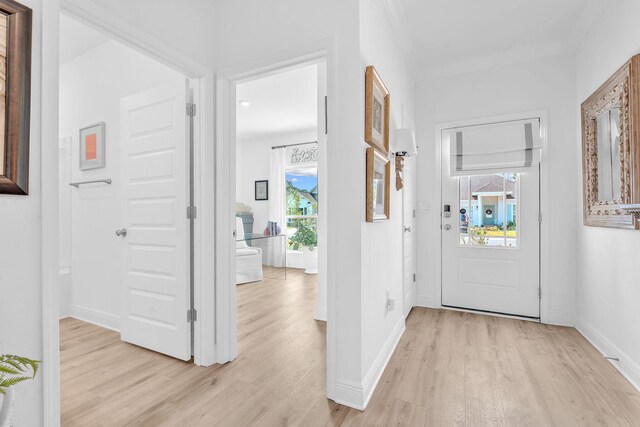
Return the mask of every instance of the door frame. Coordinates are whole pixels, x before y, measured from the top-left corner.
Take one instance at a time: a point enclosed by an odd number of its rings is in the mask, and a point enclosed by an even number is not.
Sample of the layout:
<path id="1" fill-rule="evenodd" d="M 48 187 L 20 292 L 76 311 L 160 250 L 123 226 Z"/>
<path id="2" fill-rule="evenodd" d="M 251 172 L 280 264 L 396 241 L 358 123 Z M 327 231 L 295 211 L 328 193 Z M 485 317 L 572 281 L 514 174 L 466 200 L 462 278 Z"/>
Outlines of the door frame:
<path id="1" fill-rule="evenodd" d="M 58 144 L 46 143 L 52 134 L 58 141 L 59 96 L 59 14 L 64 13 L 91 26 L 144 55 L 152 58 L 190 78 L 193 91 L 193 100 L 198 109 L 194 121 L 193 143 L 195 160 L 193 171 L 194 204 L 199 209 L 194 232 L 194 296 L 198 319 L 194 326 L 194 361 L 196 365 L 208 366 L 217 362 L 215 345 L 214 302 L 215 289 L 208 284 L 215 283 L 214 266 L 208 261 L 215 258 L 215 246 L 210 237 L 214 232 L 214 172 L 214 143 L 207 143 L 214 140 L 214 73 L 211 69 L 142 30 L 90 0 L 48 0 L 43 2 L 42 25 L 42 133 L 43 137 L 41 166 L 42 210 L 42 288 L 43 338 L 44 426 L 56 426 L 60 424 L 59 316 L 58 255 Z"/>
<path id="2" fill-rule="evenodd" d="M 232 232 L 235 228 L 236 180 L 236 85 L 322 61 L 326 63 L 327 97 L 327 122 L 331 123 L 331 111 L 336 111 L 335 105 L 336 77 L 336 58 L 335 39 L 331 38 L 261 61 L 252 61 L 218 72 L 216 91 L 216 191 L 217 198 L 216 215 L 216 224 L 217 236 L 227 236 L 216 239 L 216 283 L 220 284 L 216 290 L 216 317 L 217 359 L 222 362 L 231 361 L 237 357 L 237 308 L 235 274 L 235 255 L 236 242 Z M 324 275 L 327 289 L 327 383 L 328 395 L 332 395 L 332 391 L 335 386 L 335 367 L 336 363 L 335 348 L 335 293 L 329 276 L 330 268 L 330 258 L 325 255 L 325 262 L 319 259 L 319 275 Z M 326 221 L 318 222 L 319 227 L 324 226 L 328 231 L 330 217 L 328 204 Z M 321 158 L 327 159 L 327 144 L 318 147 Z M 328 249 L 325 244 L 325 250 L 320 249 L 319 258 L 326 254 Z M 329 144 L 330 137 L 328 132 L 326 140 Z"/>
<path id="3" fill-rule="evenodd" d="M 549 257 L 550 249 L 549 227 L 546 222 L 547 212 L 550 212 L 549 205 L 549 171 L 546 159 L 548 151 L 548 110 L 536 110 L 526 112 L 449 122 L 436 124 L 435 129 L 436 155 L 438 160 L 436 166 L 439 197 L 437 210 L 440 217 L 440 228 L 442 224 L 441 212 L 443 203 L 442 180 L 442 157 L 443 145 L 442 132 L 447 129 L 466 126 L 471 126 L 508 121 L 521 120 L 538 117 L 540 121 L 541 139 L 542 145 L 540 172 L 540 212 L 543 216 L 540 225 L 539 264 L 541 297 L 540 301 L 540 322 L 549 324 L 549 302 L 550 286 L 549 269 L 550 261 Z M 440 229 L 440 241 L 436 250 L 436 257 L 439 261 L 436 265 L 435 307 L 440 308 L 447 308 L 442 306 L 442 264 L 443 260 L 442 239 L 442 233 Z M 504 316 L 518 318 L 517 316 Z M 532 319 L 522 318 L 526 320 Z"/>

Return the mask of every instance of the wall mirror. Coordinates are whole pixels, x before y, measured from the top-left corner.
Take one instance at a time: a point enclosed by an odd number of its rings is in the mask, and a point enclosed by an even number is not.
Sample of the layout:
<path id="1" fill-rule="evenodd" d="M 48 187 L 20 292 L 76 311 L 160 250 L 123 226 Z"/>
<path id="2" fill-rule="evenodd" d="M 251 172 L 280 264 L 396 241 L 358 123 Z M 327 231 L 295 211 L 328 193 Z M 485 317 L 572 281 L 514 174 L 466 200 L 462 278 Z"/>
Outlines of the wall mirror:
<path id="1" fill-rule="evenodd" d="M 0 194 L 9 194 L 24 195 L 28 194 L 29 160 L 30 106 L 32 19 L 32 10 L 12 0 L 0 0 Z"/>
<path id="2" fill-rule="evenodd" d="M 633 229 L 638 227 L 636 219 L 625 207 L 640 202 L 640 189 L 638 185 L 640 178 L 639 162 L 640 156 L 640 91 L 640 54 L 630 60 L 582 104 L 583 178 L 584 206 L 584 225 Z"/>

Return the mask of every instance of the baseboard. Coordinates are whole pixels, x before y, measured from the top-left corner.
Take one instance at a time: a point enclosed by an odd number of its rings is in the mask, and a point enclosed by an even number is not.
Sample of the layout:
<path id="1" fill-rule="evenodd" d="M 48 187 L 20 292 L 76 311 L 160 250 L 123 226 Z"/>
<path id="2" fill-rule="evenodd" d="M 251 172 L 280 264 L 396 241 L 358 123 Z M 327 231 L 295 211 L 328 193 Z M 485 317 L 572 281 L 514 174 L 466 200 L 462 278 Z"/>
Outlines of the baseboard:
<path id="1" fill-rule="evenodd" d="M 379 381 L 405 330 L 405 326 L 404 317 L 402 316 L 394 327 L 386 341 L 363 380 L 361 384 L 347 380 L 337 379 L 335 385 L 335 396 L 332 400 L 339 404 L 363 411 L 367 406 Z"/>
<path id="2" fill-rule="evenodd" d="M 581 317 L 577 317 L 576 329 L 599 351 L 605 356 L 618 358 L 620 361 L 609 360 L 612 365 L 621 372 L 621 374 L 640 392 L 640 364 L 634 361 L 599 331 Z"/>
<path id="3" fill-rule="evenodd" d="M 72 304 L 70 307 L 70 316 L 77 319 L 108 329 L 120 332 L 120 317 L 112 314 L 93 309 Z"/>
<path id="4" fill-rule="evenodd" d="M 416 295 L 416 306 L 420 307 L 433 308 L 437 308 L 436 303 L 435 296 Z"/>
<path id="5" fill-rule="evenodd" d="M 335 388 L 335 395 L 332 400 L 339 404 L 362 411 L 364 410 L 363 399 L 363 388 L 361 384 L 352 381 L 341 379 L 336 379 Z"/>
<path id="6" fill-rule="evenodd" d="M 387 339 L 383 347 L 374 361 L 363 381 L 363 385 L 364 399 L 363 408 L 366 408 L 381 377 L 405 330 L 405 318 L 401 316 Z"/>
<path id="7" fill-rule="evenodd" d="M 327 307 L 317 307 L 316 309 L 315 320 L 322 321 L 327 321 Z"/>
<path id="8" fill-rule="evenodd" d="M 554 312 L 549 312 L 547 319 L 546 324 L 561 326 L 576 327 L 576 316 L 573 314 L 558 313 Z"/>

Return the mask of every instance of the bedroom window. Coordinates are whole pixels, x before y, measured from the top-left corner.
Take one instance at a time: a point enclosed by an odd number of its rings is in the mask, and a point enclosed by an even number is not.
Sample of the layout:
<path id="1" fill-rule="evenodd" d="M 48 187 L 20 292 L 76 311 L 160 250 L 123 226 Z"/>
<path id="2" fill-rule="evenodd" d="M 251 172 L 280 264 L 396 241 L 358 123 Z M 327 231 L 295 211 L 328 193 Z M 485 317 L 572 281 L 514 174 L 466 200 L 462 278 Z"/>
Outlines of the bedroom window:
<path id="1" fill-rule="evenodd" d="M 288 168 L 286 172 L 286 216 L 287 228 L 286 232 L 287 236 L 288 250 L 302 250 L 302 247 L 316 240 L 317 232 L 318 194 L 318 186 L 317 167 L 305 167 L 303 168 Z"/>

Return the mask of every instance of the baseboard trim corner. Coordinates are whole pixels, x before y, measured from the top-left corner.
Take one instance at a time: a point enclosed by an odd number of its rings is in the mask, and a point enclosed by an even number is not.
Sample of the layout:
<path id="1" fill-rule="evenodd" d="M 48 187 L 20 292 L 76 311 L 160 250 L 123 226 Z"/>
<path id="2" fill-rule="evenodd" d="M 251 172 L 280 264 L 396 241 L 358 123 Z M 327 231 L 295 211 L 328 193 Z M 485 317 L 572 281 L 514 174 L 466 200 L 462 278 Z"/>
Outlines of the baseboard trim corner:
<path id="1" fill-rule="evenodd" d="M 363 389 L 362 385 L 352 381 L 341 379 L 336 379 L 335 386 L 335 395 L 332 400 L 337 403 L 357 410 L 364 411 L 363 398 Z"/>
<path id="2" fill-rule="evenodd" d="M 112 314 L 81 306 L 72 304 L 70 307 L 70 311 L 69 316 L 88 323 L 118 332 L 120 332 L 121 325 L 120 324 L 120 317 Z"/>
<path id="3" fill-rule="evenodd" d="M 431 308 L 437 308 L 435 296 L 416 295 L 416 306 L 420 307 Z"/>
<path id="4" fill-rule="evenodd" d="M 337 403 L 357 410 L 364 411 L 368 404 L 379 381 L 405 330 L 405 324 L 404 317 L 400 317 L 364 378 L 360 384 L 353 381 L 341 379 L 336 379 L 335 388 L 335 395 L 332 399 Z"/>
<path id="5" fill-rule="evenodd" d="M 362 390 L 363 388 L 363 408 L 366 408 L 380 379 L 400 340 L 405 330 L 405 321 L 404 317 L 400 317 L 400 318 L 389 335 L 386 341 L 363 380 Z"/>
<path id="6" fill-rule="evenodd" d="M 561 326 L 576 327 L 576 316 L 573 314 L 569 314 L 553 312 L 550 312 L 549 311 L 546 324 Z"/>
<path id="7" fill-rule="evenodd" d="M 640 392 L 640 364 L 631 359 L 630 357 L 614 344 L 603 334 L 581 317 L 577 317 L 576 328 L 603 356 L 619 358 L 619 361 L 609 360 L 610 363 Z"/>
<path id="8" fill-rule="evenodd" d="M 317 307 L 316 309 L 315 320 L 322 321 L 327 321 L 327 307 Z"/>

